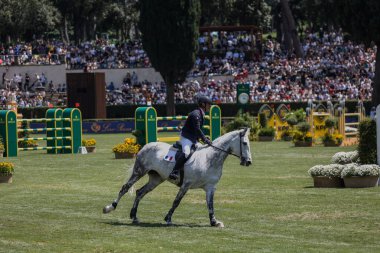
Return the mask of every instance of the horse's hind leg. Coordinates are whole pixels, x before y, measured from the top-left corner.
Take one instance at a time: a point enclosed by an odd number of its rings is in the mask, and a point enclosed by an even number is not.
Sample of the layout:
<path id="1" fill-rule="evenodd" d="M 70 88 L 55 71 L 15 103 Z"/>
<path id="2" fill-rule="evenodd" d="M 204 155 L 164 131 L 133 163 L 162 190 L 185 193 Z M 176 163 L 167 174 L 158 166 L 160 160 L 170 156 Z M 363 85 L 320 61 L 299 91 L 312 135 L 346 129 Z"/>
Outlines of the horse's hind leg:
<path id="1" fill-rule="evenodd" d="M 131 186 L 141 178 L 145 173 L 143 173 L 139 170 L 140 168 L 138 165 L 138 160 L 136 160 L 133 170 L 132 174 L 128 181 L 124 184 L 119 192 L 117 199 L 112 202 L 112 204 L 108 205 L 103 208 L 103 213 L 108 213 L 116 209 L 118 203 L 125 193 L 127 193 Z"/>
<path id="2" fill-rule="evenodd" d="M 149 174 L 149 180 L 147 184 L 146 184 L 141 188 L 136 191 L 136 197 L 132 208 L 130 214 L 130 219 L 131 217 L 133 223 L 137 224 L 139 222 L 137 216 L 137 209 L 140 201 L 144 196 L 155 188 L 165 180 L 159 175 L 159 174 L 154 171 L 151 171 L 147 174 Z"/>

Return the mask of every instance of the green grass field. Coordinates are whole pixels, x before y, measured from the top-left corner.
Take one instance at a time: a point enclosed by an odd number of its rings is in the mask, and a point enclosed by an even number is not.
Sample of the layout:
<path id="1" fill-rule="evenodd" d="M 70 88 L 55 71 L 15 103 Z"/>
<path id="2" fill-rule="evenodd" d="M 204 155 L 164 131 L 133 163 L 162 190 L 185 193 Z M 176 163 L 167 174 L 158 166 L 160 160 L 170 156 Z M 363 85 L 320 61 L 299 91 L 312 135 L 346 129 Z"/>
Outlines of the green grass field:
<path id="1" fill-rule="evenodd" d="M 220 252 L 380 252 L 380 191 L 379 187 L 364 189 L 317 189 L 312 187 L 312 180 L 306 172 L 312 165 L 329 163 L 332 155 L 339 151 L 351 151 L 355 147 L 335 148 L 314 147 L 310 148 L 294 148 L 291 143 L 280 142 L 272 143 L 251 143 L 253 167 L 240 167 L 238 158 L 230 157 L 226 161 L 223 175 L 215 195 L 216 218 L 224 222 L 225 229 L 210 228 L 203 190 L 190 190 L 173 216 L 174 226 L 167 227 L 163 219 L 172 204 L 178 188 L 166 182 L 145 197 L 140 203 L 138 216 L 142 224 L 133 226 L 129 219 L 129 213 L 134 197 L 128 194 L 121 201 L 117 210 L 106 215 L 102 214 L 102 208 L 113 200 L 126 179 L 133 160 L 115 160 L 111 151 L 112 146 L 122 141 L 125 135 L 86 135 L 85 138 L 95 137 L 97 141 L 96 154 L 78 155 L 48 155 L 43 151 L 22 152 L 18 158 L 6 159 L 15 163 L 16 171 L 13 184 L 0 184 L 0 252 Z M 145 177 L 135 187 L 140 188 L 146 181 Z"/>

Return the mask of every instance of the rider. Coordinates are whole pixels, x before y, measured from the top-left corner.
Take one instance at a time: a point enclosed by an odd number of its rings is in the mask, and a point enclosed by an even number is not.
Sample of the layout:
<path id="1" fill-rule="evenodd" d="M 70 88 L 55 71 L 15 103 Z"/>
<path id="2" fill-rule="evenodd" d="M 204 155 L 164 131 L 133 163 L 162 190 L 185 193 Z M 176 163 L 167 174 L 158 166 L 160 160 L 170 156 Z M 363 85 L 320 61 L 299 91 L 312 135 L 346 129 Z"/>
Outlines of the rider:
<path id="1" fill-rule="evenodd" d="M 182 128 L 180 136 L 180 142 L 182 146 L 182 154 L 178 158 L 172 172 L 169 176 L 170 179 L 177 180 L 179 176 L 179 169 L 184 165 L 188 158 L 191 152 L 191 148 L 200 138 L 205 144 L 211 145 L 212 143 L 210 139 L 206 137 L 201 129 L 204 123 L 205 113 L 207 111 L 209 111 L 212 103 L 211 99 L 205 96 L 200 96 L 197 100 L 198 108 L 197 108 L 189 114 L 183 128 Z"/>

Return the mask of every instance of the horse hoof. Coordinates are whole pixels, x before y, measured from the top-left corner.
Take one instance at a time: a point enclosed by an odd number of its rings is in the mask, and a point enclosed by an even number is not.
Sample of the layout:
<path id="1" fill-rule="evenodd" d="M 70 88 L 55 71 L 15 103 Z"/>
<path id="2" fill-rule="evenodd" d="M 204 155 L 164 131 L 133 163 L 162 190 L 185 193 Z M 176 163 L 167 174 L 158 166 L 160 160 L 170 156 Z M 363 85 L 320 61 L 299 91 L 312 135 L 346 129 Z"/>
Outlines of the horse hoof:
<path id="1" fill-rule="evenodd" d="M 224 228 L 224 226 L 223 222 L 218 221 L 215 226 L 219 228 Z"/>
<path id="2" fill-rule="evenodd" d="M 224 228 L 224 226 L 223 222 L 215 220 L 215 222 L 214 220 L 211 224 L 211 226 L 220 228 Z"/>
<path id="3" fill-rule="evenodd" d="M 166 224 L 168 226 L 172 226 L 173 224 L 171 221 L 167 221 Z"/>
<path id="4" fill-rule="evenodd" d="M 136 225 L 140 224 L 139 220 L 136 218 L 135 218 L 131 221 L 133 222 L 131 223 Z"/>
<path id="5" fill-rule="evenodd" d="M 106 214 L 110 212 L 115 209 L 112 205 L 107 205 L 109 206 L 105 206 L 103 209 L 103 213 Z"/>

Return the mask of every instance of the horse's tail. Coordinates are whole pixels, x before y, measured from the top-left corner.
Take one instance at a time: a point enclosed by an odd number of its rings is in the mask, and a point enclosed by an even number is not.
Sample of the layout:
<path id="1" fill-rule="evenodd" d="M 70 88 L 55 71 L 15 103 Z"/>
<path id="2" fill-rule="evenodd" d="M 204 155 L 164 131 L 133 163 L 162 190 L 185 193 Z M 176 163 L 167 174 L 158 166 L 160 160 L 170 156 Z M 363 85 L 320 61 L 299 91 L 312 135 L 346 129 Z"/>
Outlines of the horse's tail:
<path id="1" fill-rule="evenodd" d="M 103 208 L 103 213 L 108 213 L 116 209 L 118 203 L 125 193 L 129 192 L 132 196 L 135 190 L 133 186 L 143 175 L 144 177 L 144 173 L 142 173 L 142 169 L 140 163 L 140 162 L 138 155 L 133 166 L 130 166 L 127 170 L 129 175 L 130 175 L 128 179 L 119 192 L 117 199 L 112 202 L 112 204 L 108 205 Z"/>

